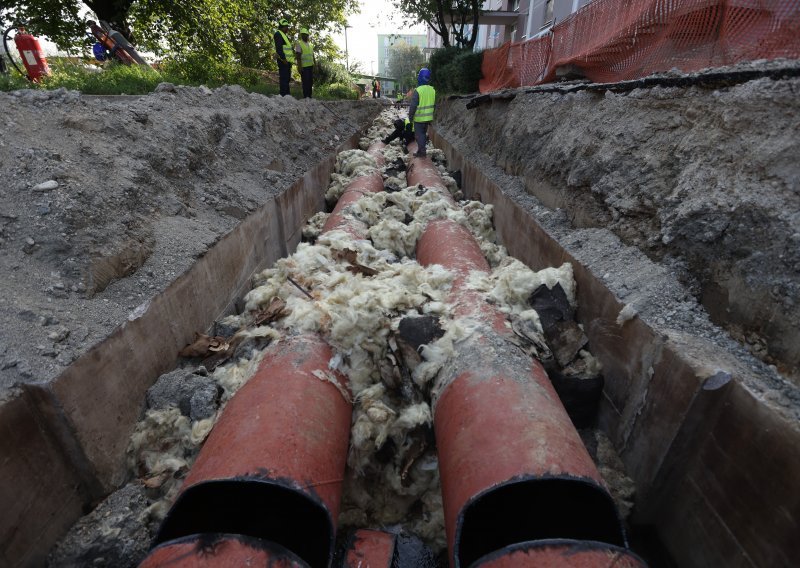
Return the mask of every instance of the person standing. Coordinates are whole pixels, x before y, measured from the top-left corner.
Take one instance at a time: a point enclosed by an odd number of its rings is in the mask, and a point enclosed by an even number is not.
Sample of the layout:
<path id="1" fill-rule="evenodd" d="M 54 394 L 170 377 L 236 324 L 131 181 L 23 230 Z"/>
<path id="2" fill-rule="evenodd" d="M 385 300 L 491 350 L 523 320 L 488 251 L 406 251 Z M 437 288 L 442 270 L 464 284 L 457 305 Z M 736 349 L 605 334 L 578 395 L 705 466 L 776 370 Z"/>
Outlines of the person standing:
<path id="1" fill-rule="evenodd" d="M 308 43 L 309 39 L 309 30 L 306 28 L 300 28 L 300 39 L 295 44 L 294 49 L 300 73 L 303 93 L 303 98 L 312 98 L 313 74 L 313 70 L 315 63 L 315 57 L 312 44 Z"/>
<path id="2" fill-rule="evenodd" d="M 280 91 L 280 95 L 284 96 L 288 95 L 290 91 L 289 86 L 291 74 L 291 67 L 295 60 L 292 45 L 287 35 L 289 23 L 286 19 L 279 20 L 279 29 L 274 35 L 276 54 L 278 64 Z"/>
<path id="3" fill-rule="evenodd" d="M 430 79 L 430 71 L 426 68 L 422 68 L 418 75 L 418 87 L 413 91 L 410 102 L 409 111 L 409 119 L 414 125 L 414 131 L 418 149 L 414 156 L 418 157 L 426 157 L 426 152 L 427 134 L 428 126 L 433 120 L 436 94 L 434 88 L 429 85 Z"/>
<path id="4" fill-rule="evenodd" d="M 375 77 L 374 76 L 371 84 L 372 90 L 372 96 L 373 98 L 377 98 L 378 83 Z"/>
<path id="5" fill-rule="evenodd" d="M 376 83 L 377 98 L 380 98 L 381 96 L 381 84 L 379 80 L 377 80 Z"/>

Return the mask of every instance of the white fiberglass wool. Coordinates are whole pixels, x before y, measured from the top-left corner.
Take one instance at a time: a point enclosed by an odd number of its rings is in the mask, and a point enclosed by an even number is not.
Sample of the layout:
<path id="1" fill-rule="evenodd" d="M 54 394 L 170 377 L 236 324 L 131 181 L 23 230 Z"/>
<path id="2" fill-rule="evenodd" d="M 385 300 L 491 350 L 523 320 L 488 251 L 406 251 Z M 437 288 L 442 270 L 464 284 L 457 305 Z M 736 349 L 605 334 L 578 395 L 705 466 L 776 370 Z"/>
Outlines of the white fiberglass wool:
<path id="1" fill-rule="evenodd" d="M 575 286 L 571 263 L 564 263 L 561 267 L 555 268 L 551 267 L 538 271 L 533 271 L 521 262 L 513 257 L 507 257 L 488 275 L 481 273 L 471 273 L 468 284 L 471 289 L 482 291 L 506 313 L 520 313 L 530 309 L 529 299 L 533 291 L 543 284 L 552 289 L 556 284 L 560 284 L 564 291 L 568 300 L 573 307 L 576 305 L 575 292 Z"/>
<path id="2" fill-rule="evenodd" d="M 377 247 L 388 250 L 397 255 L 403 257 L 409 257 L 413 256 L 417 242 L 422 233 L 422 226 L 418 223 L 413 222 L 407 225 L 399 220 L 390 218 L 386 218 L 369 227 L 368 234 Z M 401 211 L 397 208 L 390 208 L 396 211 Z"/>
<path id="3" fill-rule="evenodd" d="M 360 167 L 363 170 L 368 168 L 373 170 L 377 169 L 377 164 L 375 158 L 367 152 L 359 149 L 354 149 L 341 152 L 337 157 L 336 162 L 336 172 L 345 176 L 354 177 L 356 172 Z"/>
<path id="4" fill-rule="evenodd" d="M 303 228 L 302 233 L 303 238 L 309 240 L 315 240 L 321 233 L 323 228 L 330 215 L 322 210 L 311 217 Z"/>

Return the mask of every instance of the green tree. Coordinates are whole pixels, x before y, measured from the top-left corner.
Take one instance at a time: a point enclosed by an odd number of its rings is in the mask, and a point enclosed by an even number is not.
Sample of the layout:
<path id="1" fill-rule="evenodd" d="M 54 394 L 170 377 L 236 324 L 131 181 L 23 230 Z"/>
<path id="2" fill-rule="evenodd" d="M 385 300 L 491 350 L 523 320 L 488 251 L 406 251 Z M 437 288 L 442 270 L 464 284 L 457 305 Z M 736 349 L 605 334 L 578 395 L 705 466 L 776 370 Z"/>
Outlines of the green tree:
<path id="1" fill-rule="evenodd" d="M 50 0 L 6 0 L 0 15 L 7 20 L 26 21 L 32 33 L 48 37 L 64 50 L 86 42 L 87 30 L 84 18 L 87 10 L 91 11 L 88 18 L 108 21 L 140 48 L 160 54 L 175 54 L 200 53 L 219 61 L 235 61 L 247 66 L 274 67 L 272 40 L 278 18 L 290 18 L 293 28 L 309 27 L 316 40 L 320 32 L 344 26 L 347 15 L 357 10 L 358 0 L 296 0 L 290 3 L 276 0 L 132 0 Z M 318 50 L 333 52 L 335 48 L 330 40 L 318 40 Z"/>
<path id="2" fill-rule="evenodd" d="M 387 64 L 387 73 L 399 83 L 398 88 L 404 92 L 408 88 L 416 84 L 415 76 L 418 70 L 425 65 L 425 57 L 419 47 L 410 45 L 406 42 L 401 40 L 390 46 Z"/>
<path id="3" fill-rule="evenodd" d="M 473 48 L 477 38 L 478 24 L 482 4 L 481 0 L 393 0 L 395 6 L 405 17 L 408 23 L 423 23 L 429 25 L 434 32 L 441 37 L 444 47 L 456 46 L 469 49 Z"/>
<path id="4" fill-rule="evenodd" d="M 67 49 L 85 43 L 88 31 L 81 15 L 82 3 L 74 0 L 44 0 L 29 2 L 24 2 L 20 0 L 5 0 L 0 8 L 0 18 L 3 30 L 13 25 L 23 24 L 33 33 L 37 35 L 45 35 L 57 44 L 60 49 Z"/>

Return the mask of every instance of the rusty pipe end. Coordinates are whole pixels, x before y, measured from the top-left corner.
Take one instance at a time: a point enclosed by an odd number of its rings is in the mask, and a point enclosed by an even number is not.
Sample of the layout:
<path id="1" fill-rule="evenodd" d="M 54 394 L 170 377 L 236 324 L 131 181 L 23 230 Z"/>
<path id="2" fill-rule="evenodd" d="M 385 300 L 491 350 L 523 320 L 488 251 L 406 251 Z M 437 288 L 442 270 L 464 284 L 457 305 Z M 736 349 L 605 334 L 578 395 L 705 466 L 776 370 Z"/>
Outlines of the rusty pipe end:
<path id="1" fill-rule="evenodd" d="M 164 520 L 154 542 L 160 544 L 198 534 L 230 534 L 278 543 L 295 554 L 310 566 L 326 566 L 334 547 L 334 522 L 327 508 L 323 502 L 296 488 L 292 480 L 272 479 L 262 476 L 198 482 L 182 492 Z"/>
<path id="2" fill-rule="evenodd" d="M 154 548 L 138 568 L 157 568 L 167 566 L 174 568 L 233 568 L 243 566 L 269 566 L 275 568 L 308 568 L 309 565 L 296 555 L 282 546 L 270 542 L 238 535 L 212 534 L 190 536 L 164 543 Z"/>
<path id="3" fill-rule="evenodd" d="M 456 566 L 471 566 L 480 559 L 499 550 L 522 543 L 562 539 L 596 542 L 627 549 L 627 540 L 613 500 L 605 488 L 593 479 L 567 476 L 522 476 L 490 488 L 469 500 L 458 514 L 453 554 Z"/>
<path id="4" fill-rule="evenodd" d="M 545 566 L 549 568 L 607 568 L 611 565 L 615 568 L 646 568 L 646 563 L 628 549 L 598 542 L 578 541 L 567 539 L 555 539 L 540 541 L 519 543 L 494 552 L 478 560 L 472 567 L 477 568 L 531 568 Z"/>
<path id="5" fill-rule="evenodd" d="M 365 567 L 378 568 L 392 568 L 395 556 L 396 540 L 396 535 L 378 530 L 360 529 L 353 534 L 346 552 L 346 556 L 343 564 L 343 568 L 361 568 Z"/>

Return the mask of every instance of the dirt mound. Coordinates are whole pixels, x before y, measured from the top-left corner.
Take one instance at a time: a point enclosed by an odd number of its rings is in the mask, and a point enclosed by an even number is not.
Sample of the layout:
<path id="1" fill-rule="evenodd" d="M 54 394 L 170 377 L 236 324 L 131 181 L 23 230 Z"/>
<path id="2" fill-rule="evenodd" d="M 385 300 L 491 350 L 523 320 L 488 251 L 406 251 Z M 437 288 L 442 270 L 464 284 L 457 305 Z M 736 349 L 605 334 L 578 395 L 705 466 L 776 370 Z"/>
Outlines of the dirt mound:
<path id="1" fill-rule="evenodd" d="M 688 76 L 681 86 L 659 86 L 656 78 L 648 88 L 620 88 L 568 85 L 507 92 L 493 98 L 448 101 L 438 116 L 437 128 L 453 143 L 524 181 L 527 192 L 549 207 L 564 209 L 573 227 L 610 229 L 626 244 L 635 246 L 678 276 L 714 319 L 754 353 L 800 384 L 800 240 L 800 140 L 796 134 L 800 129 L 798 61 L 763 63 L 765 77 L 714 87 L 699 74 Z M 793 71 L 775 80 L 775 65 Z M 759 68 L 749 63 L 748 71 Z"/>
<path id="2" fill-rule="evenodd" d="M 225 233 L 334 150 L 341 140 L 366 124 L 383 106 L 372 101 L 356 102 L 305 101 L 251 94 L 236 86 L 217 89 L 176 87 L 162 83 L 154 94 L 140 97 L 93 97 L 67 91 L 20 91 L 0 94 L 0 133 L 0 264 L 4 293 L 0 299 L 0 314 L 4 322 L 0 335 L 0 390 L 16 382 L 47 381 L 126 320 L 130 313 L 168 285 Z"/>

